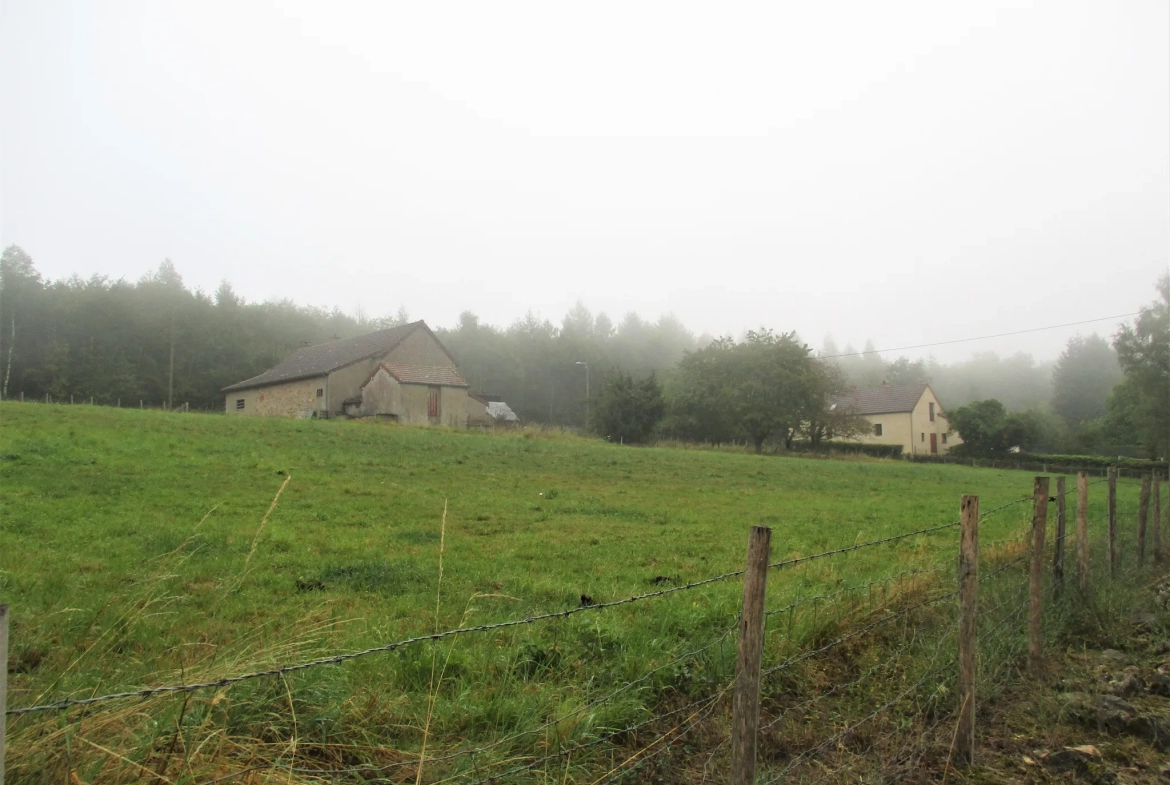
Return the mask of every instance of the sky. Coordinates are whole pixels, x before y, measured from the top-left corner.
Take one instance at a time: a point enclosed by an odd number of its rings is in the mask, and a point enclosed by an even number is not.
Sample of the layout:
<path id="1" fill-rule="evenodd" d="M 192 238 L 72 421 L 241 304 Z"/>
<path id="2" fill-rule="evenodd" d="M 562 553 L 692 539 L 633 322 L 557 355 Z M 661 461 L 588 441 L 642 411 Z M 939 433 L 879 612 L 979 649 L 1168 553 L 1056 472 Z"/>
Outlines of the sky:
<path id="1" fill-rule="evenodd" d="M 760 326 L 796 331 L 811 344 L 900 347 L 1126 314 L 1154 298 L 1153 283 L 1170 265 L 1170 4 L 1159 0 L 1109 2 L 559 3 L 79 2 L 0 0 L 0 244 L 23 246 L 46 277 L 105 275 L 136 279 L 169 257 L 190 285 L 212 292 L 224 278 L 248 301 L 283 299 L 377 316 L 405 309 L 433 326 L 452 325 L 464 309 L 502 326 L 530 311 L 556 322 L 578 300 L 618 321 L 629 310 L 651 318 L 671 311 L 697 333 L 737 335 Z M 907 352 L 957 361 L 976 350 L 1055 357 L 1072 333 L 1112 333 L 1116 321 Z"/>

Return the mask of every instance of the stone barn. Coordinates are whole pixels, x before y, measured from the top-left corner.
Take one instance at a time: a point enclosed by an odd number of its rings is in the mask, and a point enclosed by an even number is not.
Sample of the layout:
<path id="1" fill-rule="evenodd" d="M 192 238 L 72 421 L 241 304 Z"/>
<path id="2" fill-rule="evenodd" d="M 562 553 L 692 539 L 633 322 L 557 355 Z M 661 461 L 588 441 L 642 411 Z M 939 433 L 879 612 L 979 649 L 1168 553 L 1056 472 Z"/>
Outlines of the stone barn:
<path id="1" fill-rule="evenodd" d="M 406 423 L 467 427 L 470 414 L 468 384 L 457 372 L 455 360 L 425 323 L 420 321 L 351 338 L 300 348 L 272 368 L 259 375 L 224 388 L 226 412 L 231 415 L 288 417 L 343 417 L 381 419 Z"/>

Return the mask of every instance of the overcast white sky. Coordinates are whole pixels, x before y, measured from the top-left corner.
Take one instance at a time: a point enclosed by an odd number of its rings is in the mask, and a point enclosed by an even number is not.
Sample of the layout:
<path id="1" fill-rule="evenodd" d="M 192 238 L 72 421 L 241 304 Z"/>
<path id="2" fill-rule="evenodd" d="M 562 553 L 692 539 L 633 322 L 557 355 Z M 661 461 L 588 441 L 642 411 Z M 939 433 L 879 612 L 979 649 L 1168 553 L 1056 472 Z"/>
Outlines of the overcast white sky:
<path id="1" fill-rule="evenodd" d="M 503 325 L 530 309 L 557 322 L 577 298 L 617 319 L 630 309 L 650 318 L 671 310 L 696 331 L 737 334 L 756 325 L 795 330 L 816 347 L 830 331 L 840 344 L 903 346 L 1126 313 L 1153 298 L 1152 284 L 1170 261 L 1170 4 L 1162 0 L 1020 3 L 963 2 L 707 3 L 299 3 L 1 0 L 0 242 L 24 246 L 47 277 L 100 273 L 135 279 L 169 256 L 190 284 L 211 291 L 226 277 L 249 301 L 280 298 L 378 315 L 405 307 L 434 326 L 452 324 L 464 308 Z M 932 350 L 942 359 L 958 359 L 977 349 L 1055 356 L 1073 329 Z"/>

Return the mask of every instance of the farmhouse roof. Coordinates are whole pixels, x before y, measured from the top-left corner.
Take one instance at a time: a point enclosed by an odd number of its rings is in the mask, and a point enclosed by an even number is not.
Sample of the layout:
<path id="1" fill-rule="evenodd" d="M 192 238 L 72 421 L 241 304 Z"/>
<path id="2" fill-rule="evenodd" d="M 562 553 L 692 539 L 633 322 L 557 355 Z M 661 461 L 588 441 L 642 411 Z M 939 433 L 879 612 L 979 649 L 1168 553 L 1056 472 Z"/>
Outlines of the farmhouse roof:
<path id="1" fill-rule="evenodd" d="M 862 390 L 853 390 L 840 397 L 833 399 L 832 403 L 847 406 L 859 415 L 870 415 L 908 412 L 912 411 L 929 385 L 925 384 L 914 384 L 897 386 L 885 385 L 877 388 Z"/>
<path id="2" fill-rule="evenodd" d="M 469 383 L 460 376 L 454 368 L 431 366 L 424 366 L 390 362 L 380 364 L 377 370 L 384 369 L 401 383 L 462 387 L 470 387 Z"/>
<path id="3" fill-rule="evenodd" d="M 297 349 L 274 367 L 254 377 L 223 388 L 221 392 L 231 392 L 324 375 L 361 360 L 387 353 L 418 329 L 426 331 L 442 348 L 442 345 L 422 320 L 413 323 L 376 331 L 355 337 Z"/>

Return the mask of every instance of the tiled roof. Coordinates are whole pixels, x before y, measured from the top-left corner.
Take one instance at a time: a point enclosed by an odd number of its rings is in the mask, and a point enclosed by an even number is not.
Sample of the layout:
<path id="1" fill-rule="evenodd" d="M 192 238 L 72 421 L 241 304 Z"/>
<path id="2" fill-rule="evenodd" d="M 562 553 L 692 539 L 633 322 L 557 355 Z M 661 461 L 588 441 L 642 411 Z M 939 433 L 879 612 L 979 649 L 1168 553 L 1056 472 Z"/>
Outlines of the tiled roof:
<path id="1" fill-rule="evenodd" d="M 272 368 L 259 375 L 223 388 L 224 393 L 323 375 L 363 359 L 387 353 L 415 330 L 420 328 L 430 332 L 423 321 L 377 331 L 351 338 L 298 349 Z"/>
<path id="2" fill-rule="evenodd" d="M 423 366 L 398 363 L 382 363 L 379 368 L 383 368 L 401 383 L 462 387 L 471 386 L 452 367 Z"/>
<path id="3" fill-rule="evenodd" d="M 882 385 L 882 387 L 864 390 L 854 390 L 842 396 L 833 399 L 830 403 L 847 406 L 858 415 L 869 415 L 907 412 L 911 412 L 929 385 L 926 384 L 896 386 Z"/>

